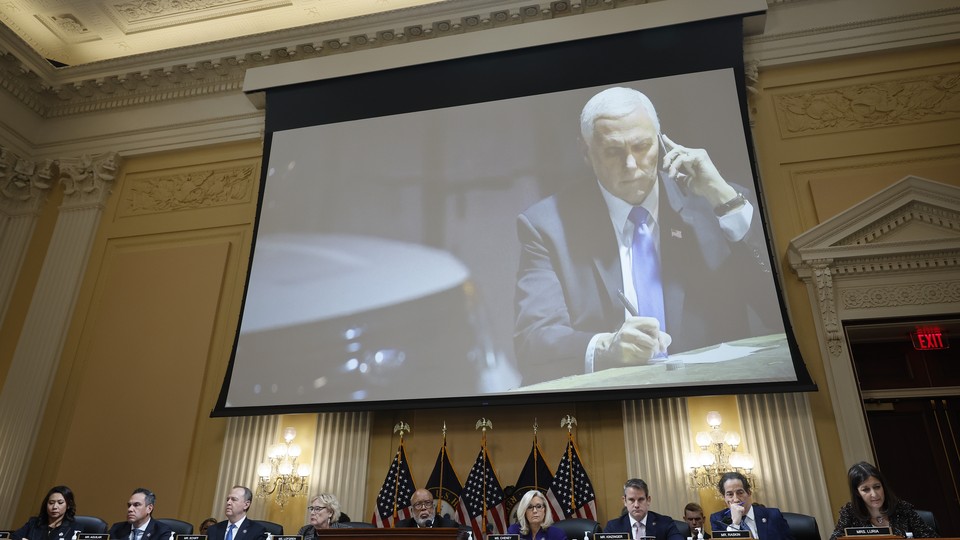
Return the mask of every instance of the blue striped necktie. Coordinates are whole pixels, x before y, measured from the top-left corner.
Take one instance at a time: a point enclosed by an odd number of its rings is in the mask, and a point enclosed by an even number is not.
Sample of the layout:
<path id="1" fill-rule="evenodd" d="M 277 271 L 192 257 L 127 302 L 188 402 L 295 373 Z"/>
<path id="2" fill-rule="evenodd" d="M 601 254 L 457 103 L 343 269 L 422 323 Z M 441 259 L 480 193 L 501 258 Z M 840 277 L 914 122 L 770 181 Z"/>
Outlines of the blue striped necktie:
<path id="1" fill-rule="evenodd" d="M 648 225 L 649 213 L 645 208 L 638 206 L 632 209 L 628 218 L 634 226 L 634 232 L 632 240 L 632 259 L 633 283 L 637 296 L 637 307 L 639 316 L 654 317 L 659 321 L 661 331 L 666 331 L 665 322 L 663 293 L 660 269 L 660 263 L 652 228 Z"/>

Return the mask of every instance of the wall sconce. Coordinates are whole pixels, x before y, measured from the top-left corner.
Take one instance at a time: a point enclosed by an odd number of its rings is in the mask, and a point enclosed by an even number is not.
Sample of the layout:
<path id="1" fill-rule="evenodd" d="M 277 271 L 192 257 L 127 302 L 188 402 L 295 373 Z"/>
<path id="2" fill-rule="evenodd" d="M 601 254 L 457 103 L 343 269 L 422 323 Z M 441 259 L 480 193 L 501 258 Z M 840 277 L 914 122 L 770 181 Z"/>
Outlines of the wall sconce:
<path id="1" fill-rule="evenodd" d="M 292 443 L 296 435 L 296 429 L 289 427 L 284 429 L 283 434 L 284 442 L 269 447 L 267 453 L 267 462 L 260 463 L 257 469 L 258 481 L 256 494 L 258 498 L 265 498 L 271 495 L 275 495 L 275 501 L 282 509 L 289 498 L 306 495 L 308 487 L 308 478 L 310 474 L 310 466 L 305 464 L 296 464 L 301 452 L 300 446 Z"/>
<path id="2" fill-rule="evenodd" d="M 709 411 L 705 420 L 710 427 L 710 431 L 702 431 L 697 433 L 695 440 L 700 449 L 700 453 L 689 453 L 686 457 L 686 465 L 689 470 L 689 477 L 690 485 L 695 489 L 711 488 L 719 498 L 718 482 L 725 472 L 735 471 L 745 475 L 750 483 L 754 483 L 752 473 L 755 463 L 754 458 L 750 454 L 736 451 L 741 442 L 741 435 L 734 431 L 726 432 L 721 427 L 721 415 L 716 411 Z"/>

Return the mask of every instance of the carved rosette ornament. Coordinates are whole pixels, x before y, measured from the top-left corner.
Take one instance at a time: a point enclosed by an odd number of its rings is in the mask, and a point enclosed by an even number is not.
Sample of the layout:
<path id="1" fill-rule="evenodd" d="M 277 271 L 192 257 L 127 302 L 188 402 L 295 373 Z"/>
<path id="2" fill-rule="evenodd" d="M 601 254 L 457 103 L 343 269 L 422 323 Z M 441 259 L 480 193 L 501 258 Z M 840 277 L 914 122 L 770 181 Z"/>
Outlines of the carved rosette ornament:
<path id="1" fill-rule="evenodd" d="M 115 179 L 119 165 L 119 156 L 114 152 L 93 156 L 85 155 L 79 158 L 66 159 L 60 160 L 60 181 L 64 186 L 64 194 L 63 209 L 83 209 L 93 207 L 101 207 L 111 192 L 110 188 Z"/>
<path id="2" fill-rule="evenodd" d="M 810 265 L 817 293 L 818 305 L 823 323 L 828 351 L 831 356 L 839 357 L 843 349 L 843 336 L 837 312 L 833 284 L 833 260 L 827 260 L 811 261 Z"/>
<path id="3" fill-rule="evenodd" d="M 0 146 L 0 211 L 10 216 L 30 214 L 38 211 L 52 185 L 52 179 L 56 174 L 56 163 L 50 160 L 36 162 L 20 157 L 5 147 Z"/>

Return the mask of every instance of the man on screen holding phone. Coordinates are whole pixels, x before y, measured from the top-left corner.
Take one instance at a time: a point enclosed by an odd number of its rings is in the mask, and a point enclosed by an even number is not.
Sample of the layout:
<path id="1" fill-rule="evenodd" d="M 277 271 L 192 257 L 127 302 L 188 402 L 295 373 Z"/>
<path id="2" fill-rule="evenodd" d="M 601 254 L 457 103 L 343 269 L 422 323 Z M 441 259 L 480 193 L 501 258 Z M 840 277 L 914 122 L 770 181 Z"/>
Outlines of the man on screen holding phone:
<path id="1" fill-rule="evenodd" d="M 670 354 L 760 334 L 766 315 L 753 305 L 750 290 L 759 278 L 769 280 L 763 235 L 750 190 L 725 180 L 704 149 L 684 147 L 662 133 L 655 107 L 643 93 L 618 86 L 594 95 L 583 108 L 580 118 L 582 142 L 595 176 L 535 204 L 517 217 L 521 253 L 516 289 L 515 349 L 525 385 L 569 375 L 662 361 Z"/>

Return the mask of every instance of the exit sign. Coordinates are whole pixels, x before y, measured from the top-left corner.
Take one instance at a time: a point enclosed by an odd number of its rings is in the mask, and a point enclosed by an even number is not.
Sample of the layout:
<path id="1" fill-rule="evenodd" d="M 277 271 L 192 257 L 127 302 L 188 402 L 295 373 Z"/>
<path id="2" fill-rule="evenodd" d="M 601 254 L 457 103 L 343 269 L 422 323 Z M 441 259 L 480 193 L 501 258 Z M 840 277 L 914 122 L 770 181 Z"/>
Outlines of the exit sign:
<path id="1" fill-rule="evenodd" d="M 913 345 L 916 350 L 939 350 L 949 348 L 947 338 L 938 327 L 926 327 L 918 329 L 911 333 Z"/>

